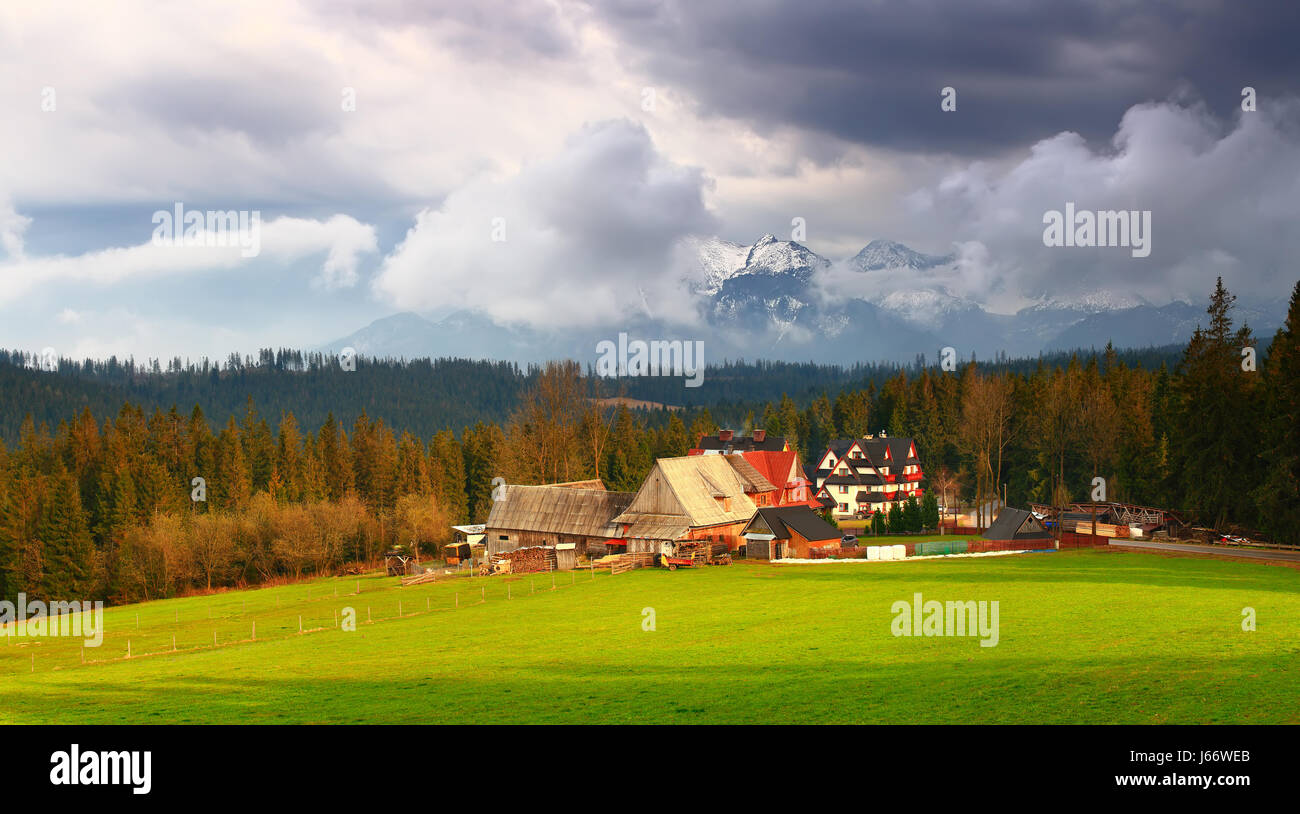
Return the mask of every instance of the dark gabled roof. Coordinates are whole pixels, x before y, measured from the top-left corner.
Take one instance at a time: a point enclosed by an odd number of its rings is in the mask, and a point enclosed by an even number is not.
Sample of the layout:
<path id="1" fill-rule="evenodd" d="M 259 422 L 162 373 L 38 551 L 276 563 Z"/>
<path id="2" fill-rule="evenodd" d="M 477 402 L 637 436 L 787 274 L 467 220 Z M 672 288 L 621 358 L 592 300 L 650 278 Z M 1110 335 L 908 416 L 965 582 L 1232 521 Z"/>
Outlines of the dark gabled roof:
<path id="1" fill-rule="evenodd" d="M 908 454 L 914 443 L 913 438 L 900 436 L 880 438 L 838 439 L 828 442 L 828 449 L 836 454 L 837 461 L 844 460 L 844 456 L 855 443 L 863 452 L 865 461 L 876 467 L 885 466 L 885 449 L 889 450 L 893 465 L 902 466 L 910 461 L 917 462 L 919 458 L 909 458 Z M 850 458 L 848 462 L 852 465 L 854 460 Z"/>
<path id="2" fill-rule="evenodd" d="M 867 491 L 863 490 L 858 492 L 855 496 L 856 501 L 860 503 L 865 502 L 870 502 L 870 496 Z"/>
<path id="3" fill-rule="evenodd" d="M 992 525 L 984 532 L 983 537 L 990 540 L 1041 540 L 1052 539 L 1050 535 L 1033 516 L 1029 511 L 1008 507 L 1002 507 Z"/>
<path id="4" fill-rule="evenodd" d="M 841 537 L 840 531 L 825 521 L 807 505 L 763 508 L 758 509 L 757 513 L 778 539 L 789 539 L 791 529 L 810 541 L 837 540 Z"/>
<path id="5" fill-rule="evenodd" d="M 705 435 L 700 438 L 697 448 L 703 450 L 720 450 L 726 452 L 765 451 L 781 451 L 785 450 L 786 440 L 784 436 L 766 435 L 763 441 L 755 442 L 752 435 L 746 436 L 733 436 L 731 440 L 724 441 L 717 435 Z"/>

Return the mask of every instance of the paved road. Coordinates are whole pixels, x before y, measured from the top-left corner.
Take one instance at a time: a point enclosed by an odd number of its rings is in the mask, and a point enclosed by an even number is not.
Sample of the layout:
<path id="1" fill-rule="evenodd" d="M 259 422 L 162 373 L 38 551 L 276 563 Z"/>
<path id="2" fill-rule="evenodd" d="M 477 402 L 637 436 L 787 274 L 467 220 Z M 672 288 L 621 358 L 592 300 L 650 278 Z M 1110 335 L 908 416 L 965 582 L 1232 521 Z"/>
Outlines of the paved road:
<path id="1" fill-rule="evenodd" d="M 1195 553 L 1203 553 L 1221 556 L 1266 560 L 1300 562 L 1300 551 L 1292 550 L 1265 550 L 1212 545 L 1136 541 L 1128 540 L 1123 542 L 1113 541 L 1110 545 L 1123 547 Z"/>

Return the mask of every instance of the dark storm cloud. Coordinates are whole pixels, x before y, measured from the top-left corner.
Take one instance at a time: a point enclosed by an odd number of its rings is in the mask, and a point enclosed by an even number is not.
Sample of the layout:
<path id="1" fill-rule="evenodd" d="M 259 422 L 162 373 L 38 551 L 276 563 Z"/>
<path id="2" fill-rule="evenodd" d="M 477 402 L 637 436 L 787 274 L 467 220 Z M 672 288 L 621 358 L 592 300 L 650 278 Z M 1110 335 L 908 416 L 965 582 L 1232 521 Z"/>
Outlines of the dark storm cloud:
<path id="1" fill-rule="evenodd" d="M 659 80 L 689 88 L 707 112 L 742 118 L 761 130 L 788 125 L 859 143 L 916 152 L 943 151 L 967 155 L 992 154 L 1070 129 L 1091 140 L 1107 139 L 1130 106 L 1191 91 L 1222 116 L 1240 107 L 1242 86 L 1254 86 L 1261 97 L 1293 93 L 1300 68 L 1299 25 L 1293 0 L 1239 4 L 1209 0 L 1179 4 L 1080 1 L 973 3 L 968 0 L 923 0 L 919 2 L 846 2 L 842 0 L 768 0 L 740 4 L 716 0 L 617 1 L 597 4 L 597 12 L 625 43 L 627 59 Z M 940 111 L 940 89 L 948 85 L 957 89 L 957 113 Z"/>

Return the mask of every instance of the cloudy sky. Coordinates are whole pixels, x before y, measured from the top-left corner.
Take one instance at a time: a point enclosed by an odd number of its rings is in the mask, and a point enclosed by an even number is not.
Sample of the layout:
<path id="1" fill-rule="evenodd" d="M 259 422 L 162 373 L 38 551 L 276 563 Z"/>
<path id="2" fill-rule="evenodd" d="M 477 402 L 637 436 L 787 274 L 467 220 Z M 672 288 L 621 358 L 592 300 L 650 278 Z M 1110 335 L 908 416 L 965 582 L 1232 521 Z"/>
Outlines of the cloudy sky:
<path id="1" fill-rule="evenodd" d="M 232 350 L 318 346 L 392 313 L 479 308 L 506 322 L 612 321 L 647 297 L 670 296 L 674 245 L 687 235 L 715 235 L 748 245 L 767 232 L 789 239 L 792 218 L 806 221 L 806 245 L 831 259 L 847 257 L 878 236 L 963 259 L 956 291 L 999 311 L 1050 292 L 1122 291 L 1154 301 L 1201 300 L 1217 274 L 1244 297 L 1282 298 L 1300 275 L 1300 164 L 1299 31 L 1288 2 L 1123 2 L 924 0 L 905 3 L 822 0 L 547 2 L 540 0 L 319 0 L 313 3 L 227 0 L 217 3 L 8 4 L 0 13 L 0 346 L 72 356 L 224 356 Z M 1150 209 L 1154 223 L 1152 256 L 1044 249 L 1042 215 L 1070 201 L 1085 209 Z M 260 212 L 258 248 L 159 245 L 155 212 L 185 209 Z M 956 91 L 956 111 L 940 109 L 945 86 Z M 1244 87 L 1255 89 L 1256 110 L 1242 111 Z"/>

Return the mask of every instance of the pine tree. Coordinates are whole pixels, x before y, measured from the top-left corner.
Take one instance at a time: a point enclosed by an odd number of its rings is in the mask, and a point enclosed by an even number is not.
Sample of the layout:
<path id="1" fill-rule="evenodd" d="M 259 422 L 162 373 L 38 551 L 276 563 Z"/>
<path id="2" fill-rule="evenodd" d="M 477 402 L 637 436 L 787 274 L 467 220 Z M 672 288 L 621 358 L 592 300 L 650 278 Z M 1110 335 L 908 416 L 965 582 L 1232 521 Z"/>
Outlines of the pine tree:
<path id="1" fill-rule="evenodd" d="M 940 517 L 938 502 L 932 491 L 925 491 L 920 505 L 921 529 L 936 529 L 939 527 Z"/>
<path id="2" fill-rule="evenodd" d="M 78 601 L 89 598 L 94 570 L 94 548 L 84 514 L 76 481 L 60 463 L 51 477 L 49 490 L 36 529 L 36 536 L 42 544 L 43 579 L 39 588 L 39 593 L 45 600 Z"/>
<path id="3" fill-rule="evenodd" d="M 1230 519 L 1248 523 L 1256 517 L 1248 485 L 1259 482 L 1260 462 L 1249 453 L 1258 445 L 1258 373 L 1243 371 L 1241 349 L 1254 344 L 1248 326 L 1234 331 L 1231 314 L 1236 298 L 1225 289 L 1220 277 L 1207 309 L 1209 327 L 1195 329 L 1180 363 L 1177 435 L 1173 437 L 1174 469 L 1179 475 L 1179 485 L 1185 506 L 1204 521 L 1222 528 Z"/>
<path id="4" fill-rule="evenodd" d="M 1286 323 L 1275 334 L 1263 367 L 1263 421 L 1259 431 L 1259 456 L 1266 475 L 1253 494 L 1258 506 L 1260 528 L 1280 542 L 1291 544 L 1300 543 L 1300 281 L 1292 292 Z"/>

